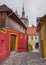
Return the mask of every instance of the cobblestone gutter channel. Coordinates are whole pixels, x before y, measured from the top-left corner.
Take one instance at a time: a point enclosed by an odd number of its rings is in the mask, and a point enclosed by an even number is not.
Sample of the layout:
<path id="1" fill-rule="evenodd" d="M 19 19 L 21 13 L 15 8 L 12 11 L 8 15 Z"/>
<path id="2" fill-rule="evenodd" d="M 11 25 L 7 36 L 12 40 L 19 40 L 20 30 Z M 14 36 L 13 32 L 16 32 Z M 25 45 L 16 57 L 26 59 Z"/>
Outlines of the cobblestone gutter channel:
<path id="1" fill-rule="evenodd" d="M 0 63 L 0 65 L 46 65 L 46 61 L 45 61 L 40 57 L 39 53 L 27 52 L 22 52 L 20 53 L 11 53 L 11 55 L 4 60 L 4 61 Z"/>

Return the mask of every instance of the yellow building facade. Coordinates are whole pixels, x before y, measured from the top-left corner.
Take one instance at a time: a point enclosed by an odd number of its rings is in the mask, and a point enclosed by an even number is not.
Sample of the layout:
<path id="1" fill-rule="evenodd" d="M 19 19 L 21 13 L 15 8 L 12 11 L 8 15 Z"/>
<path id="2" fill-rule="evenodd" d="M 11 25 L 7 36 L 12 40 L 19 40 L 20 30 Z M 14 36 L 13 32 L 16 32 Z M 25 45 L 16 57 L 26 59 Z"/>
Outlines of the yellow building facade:
<path id="1" fill-rule="evenodd" d="M 28 44 L 29 44 L 34 48 L 32 49 L 37 49 L 38 40 L 38 36 L 36 35 L 29 35 L 28 38 Z"/>
<path id="2" fill-rule="evenodd" d="M 40 43 L 40 53 L 43 58 L 46 59 L 46 15 L 42 17 L 38 20 L 40 21 L 36 23 L 38 23 L 37 28 L 38 34 L 40 31 L 40 41 L 39 39 Z"/>
<path id="3" fill-rule="evenodd" d="M 33 50 L 36 49 L 38 49 L 38 35 L 36 31 L 36 27 L 29 27 L 27 28 L 28 40 L 28 44 L 30 44 L 32 46 Z"/>

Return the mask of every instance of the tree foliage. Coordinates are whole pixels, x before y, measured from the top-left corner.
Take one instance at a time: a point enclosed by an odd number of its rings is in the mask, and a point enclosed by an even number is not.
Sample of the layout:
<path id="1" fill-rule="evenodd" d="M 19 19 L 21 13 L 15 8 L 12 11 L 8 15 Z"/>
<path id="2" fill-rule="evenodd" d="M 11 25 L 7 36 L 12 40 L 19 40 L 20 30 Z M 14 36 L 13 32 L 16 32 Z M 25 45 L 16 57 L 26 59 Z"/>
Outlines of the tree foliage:
<path id="1" fill-rule="evenodd" d="M 33 49 L 32 45 L 28 44 L 28 50 L 33 50 Z"/>

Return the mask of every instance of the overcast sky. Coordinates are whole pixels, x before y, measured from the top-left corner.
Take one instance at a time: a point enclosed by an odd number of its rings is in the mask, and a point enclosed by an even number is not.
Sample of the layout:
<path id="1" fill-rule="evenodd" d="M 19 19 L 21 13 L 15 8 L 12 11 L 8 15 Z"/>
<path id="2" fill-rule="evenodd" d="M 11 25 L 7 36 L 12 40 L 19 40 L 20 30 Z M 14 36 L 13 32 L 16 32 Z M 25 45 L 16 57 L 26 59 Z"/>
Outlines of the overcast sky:
<path id="1" fill-rule="evenodd" d="M 14 11 L 17 9 L 19 14 L 21 15 L 22 11 L 23 3 L 24 5 L 26 17 L 28 14 L 29 21 L 29 25 L 30 27 L 33 23 L 36 27 L 36 17 L 39 17 L 44 15 L 45 13 L 46 15 L 46 0 L 0 0 L 0 6 L 2 4 L 6 4 L 8 6 Z"/>

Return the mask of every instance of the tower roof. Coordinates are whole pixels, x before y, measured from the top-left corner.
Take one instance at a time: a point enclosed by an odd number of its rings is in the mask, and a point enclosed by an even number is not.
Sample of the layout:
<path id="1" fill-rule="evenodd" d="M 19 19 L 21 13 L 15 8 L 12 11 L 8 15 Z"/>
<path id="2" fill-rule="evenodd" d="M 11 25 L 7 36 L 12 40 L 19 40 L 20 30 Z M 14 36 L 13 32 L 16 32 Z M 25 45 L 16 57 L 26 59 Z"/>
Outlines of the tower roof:
<path id="1" fill-rule="evenodd" d="M 25 14 L 24 7 L 23 5 L 22 12 L 22 17 L 25 18 Z"/>

